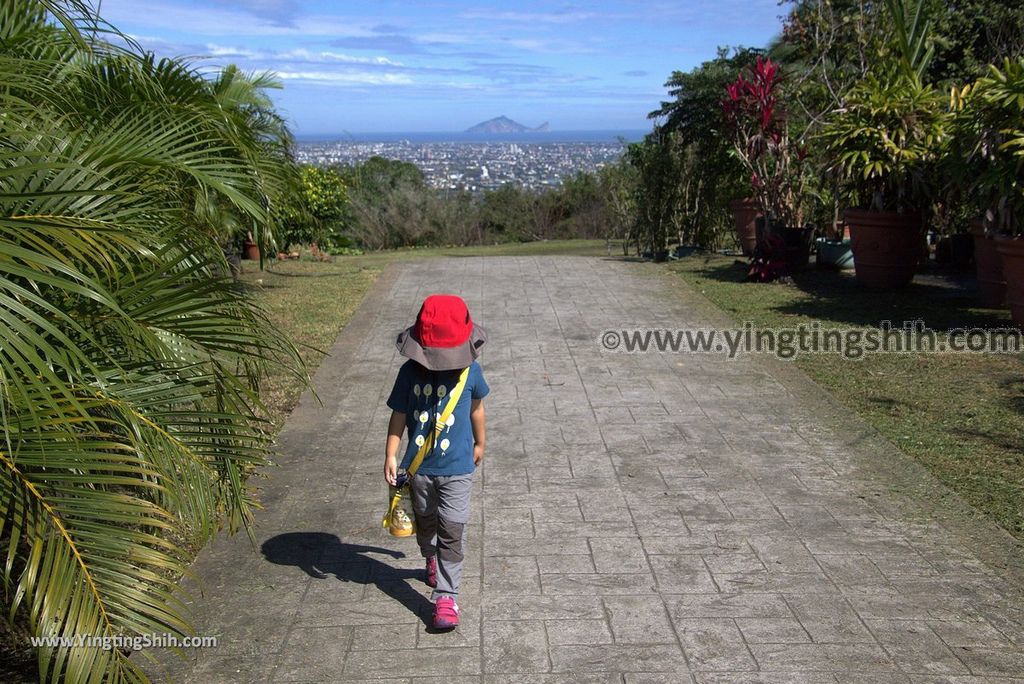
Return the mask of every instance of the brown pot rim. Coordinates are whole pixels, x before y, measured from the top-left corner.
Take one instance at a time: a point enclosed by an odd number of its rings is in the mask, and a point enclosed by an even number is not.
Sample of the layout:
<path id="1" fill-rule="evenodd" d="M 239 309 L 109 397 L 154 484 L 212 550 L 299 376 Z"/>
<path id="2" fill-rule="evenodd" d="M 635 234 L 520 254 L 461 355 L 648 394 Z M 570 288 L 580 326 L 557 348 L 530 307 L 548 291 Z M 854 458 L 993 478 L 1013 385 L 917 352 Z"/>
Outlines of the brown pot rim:
<path id="1" fill-rule="evenodd" d="M 996 235 L 994 238 L 996 249 L 1002 255 L 1019 257 L 1024 258 L 1024 236 Z"/>
<path id="2" fill-rule="evenodd" d="M 755 197 L 749 197 L 747 198 L 738 198 L 729 201 L 728 205 L 730 209 L 737 208 L 758 208 L 758 203 Z"/>
<path id="3" fill-rule="evenodd" d="M 876 210 L 850 207 L 843 211 L 844 217 L 851 215 L 857 216 L 890 217 L 911 218 L 920 219 L 924 217 L 921 211 L 908 212 L 904 212 L 885 210 Z"/>
<path id="4" fill-rule="evenodd" d="M 979 217 L 969 221 L 969 230 L 971 234 L 980 237 L 999 240 L 1006 239 L 1015 239 L 1015 237 L 1024 237 L 1024 236 L 1015 236 L 992 229 L 987 227 L 984 219 Z"/>
<path id="5" fill-rule="evenodd" d="M 859 209 L 846 209 L 844 213 L 844 219 L 851 229 L 858 227 L 874 227 L 888 229 L 910 229 L 923 231 L 924 225 L 923 215 L 919 212 L 911 213 L 904 213 L 889 211 L 879 211 Z"/>

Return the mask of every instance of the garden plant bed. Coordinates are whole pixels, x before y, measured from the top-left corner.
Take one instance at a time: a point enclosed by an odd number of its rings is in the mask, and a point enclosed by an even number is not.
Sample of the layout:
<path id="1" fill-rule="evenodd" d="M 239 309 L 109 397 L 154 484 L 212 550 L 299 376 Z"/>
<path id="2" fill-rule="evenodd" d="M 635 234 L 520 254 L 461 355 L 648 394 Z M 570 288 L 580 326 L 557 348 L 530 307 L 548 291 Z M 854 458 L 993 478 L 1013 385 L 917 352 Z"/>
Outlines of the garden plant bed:
<path id="1" fill-rule="evenodd" d="M 911 353 L 867 355 L 858 361 L 831 354 L 798 354 L 793 363 L 898 447 L 929 469 L 939 480 L 1018 539 L 1024 539 L 1024 456 L 1021 452 L 1020 435 L 1024 433 L 1024 355 Z M 858 287 L 852 275 L 809 271 L 795 276 L 792 283 L 765 285 L 744 282 L 747 266 L 731 257 L 703 256 L 677 261 L 667 268 L 737 320 L 737 327 L 748 321 L 758 328 L 788 328 L 820 322 L 821 328 L 877 328 L 880 321 L 889 320 L 897 327 L 904 321 L 923 320 L 926 326 L 939 332 L 958 327 L 1010 327 L 1009 313 L 977 308 L 975 294 L 952 287 L 940 287 L 934 278 L 921 278 L 903 291 L 889 293 L 884 297 Z"/>

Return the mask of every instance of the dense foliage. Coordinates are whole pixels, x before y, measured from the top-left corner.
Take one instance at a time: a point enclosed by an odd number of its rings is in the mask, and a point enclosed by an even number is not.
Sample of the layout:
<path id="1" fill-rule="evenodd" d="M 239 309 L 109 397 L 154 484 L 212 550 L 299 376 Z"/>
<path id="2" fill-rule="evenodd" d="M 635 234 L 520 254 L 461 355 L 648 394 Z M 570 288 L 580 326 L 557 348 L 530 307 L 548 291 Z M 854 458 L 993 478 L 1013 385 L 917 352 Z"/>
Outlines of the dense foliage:
<path id="1" fill-rule="evenodd" d="M 348 215 L 349 202 L 347 186 L 336 170 L 307 165 L 302 167 L 286 198 L 277 212 L 276 221 L 278 232 L 276 243 L 283 250 L 290 245 L 315 243 L 326 249 L 341 241 L 345 220 Z"/>
<path id="2" fill-rule="evenodd" d="M 791 223 L 808 222 L 828 232 L 847 206 L 931 212 L 935 228 L 962 229 L 968 217 L 985 211 L 1009 231 L 1009 212 L 997 209 L 1017 197 L 1018 161 L 999 140 L 1014 138 L 1015 99 L 993 96 L 997 90 L 1012 91 L 1012 85 L 999 86 L 1000 75 L 1012 84 L 1012 64 L 1024 54 L 1024 5 L 1000 0 L 882 0 L 791 0 L 781 35 L 763 49 L 720 50 L 718 56 L 686 73 L 674 71 L 666 85 L 672 98 L 649 116 L 658 120 L 646 143 L 663 147 L 675 159 L 670 168 L 677 195 L 676 221 L 688 227 L 679 234 L 706 248 L 731 243 L 727 209 L 729 200 L 749 196 L 761 199 L 762 212 Z M 960 92 L 960 125 L 954 128 L 947 95 L 952 88 Z M 654 192 L 666 181 L 659 178 L 654 186 L 637 191 L 639 196 Z M 637 225 L 644 225 L 643 210 L 637 209 Z M 977 95 L 967 86 L 977 79 Z"/>
<path id="3" fill-rule="evenodd" d="M 784 83 L 779 67 L 770 60 L 758 56 L 755 63 L 739 74 L 735 82 L 726 87 L 726 97 L 723 102 L 724 118 L 733 136 L 734 150 L 750 175 L 752 190 L 762 213 L 769 222 L 785 226 L 802 226 L 804 222 L 803 206 L 807 202 L 805 164 L 807 149 L 805 144 L 792 141 L 789 117 L 781 97 Z"/>
<path id="4" fill-rule="evenodd" d="M 954 127 L 955 153 L 951 158 L 952 176 L 965 191 L 962 200 L 973 206 L 977 214 L 983 216 L 989 227 L 1000 233 L 1017 234 L 1024 232 L 1024 56 L 1014 60 L 1006 59 L 1001 66 L 991 65 L 983 78 L 953 94 L 957 110 Z"/>
<path id="5" fill-rule="evenodd" d="M 319 240 L 322 247 L 353 244 L 371 250 L 444 245 L 474 245 L 549 239 L 618 237 L 632 225 L 622 196 L 633 191 L 634 185 L 624 186 L 629 174 L 618 167 L 608 167 L 594 174 L 580 172 L 547 191 L 535 192 L 510 184 L 476 195 L 467 192 L 430 188 L 421 169 L 408 162 L 373 157 L 360 164 L 325 169 L 303 168 L 302 178 L 319 178 L 322 188 L 304 194 L 282 245 Z M 339 191 L 328 193 L 322 187 L 325 178 Z"/>
<path id="6" fill-rule="evenodd" d="M 101 23 L 84 3 L 6 0 L 0 9 L 0 418 L 4 434 L 0 457 L 0 598 L 11 623 L 41 637 L 109 637 L 188 632 L 176 586 L 194 551 L 225 519 L 232 528 L 249 523 L 253 501 L 244 474 L 265 461 L 270 444 L 255 390 L 269 365 L 283 363 L 300 373 L 297 352 L 228 273 L 225 252 L 240 232 L 271 242 L 274 213 L 294 175 L 288 131 L 263 92 L 274 80 L 229 68 L 207 79 L 180 60 L 156 60 Z M 145 678 L 124 650 L 96 646 L 37 648 L 40 679 L 52 681 L 139 681 Z"/>
<path id="7" fill-rule="evenodd" d="M 722 101 L 727 85 L 735 80 L 739 72 L 753 62 L 760 51 L 749 49 L 726 50 L 721 49 L 715 59 L 703 63 L 689 72 L 674 71 L 666 83 L 672 100 L 662 102 L 660 107 L 648 116 L 661 122 L 646 142 L 665 146 L 675 159 L 675 182 L 679 190 L 679 201 L 686 224 L 681 231 L 685 241 L 708 247 L 722 246 L 722 235 L 731 224 L 727 206 L 730 200 L 745 198 L 752 194 L 749 173 L 745 173 L 742 163 L 733 152 L 733 145 L 722 112 Z"/>

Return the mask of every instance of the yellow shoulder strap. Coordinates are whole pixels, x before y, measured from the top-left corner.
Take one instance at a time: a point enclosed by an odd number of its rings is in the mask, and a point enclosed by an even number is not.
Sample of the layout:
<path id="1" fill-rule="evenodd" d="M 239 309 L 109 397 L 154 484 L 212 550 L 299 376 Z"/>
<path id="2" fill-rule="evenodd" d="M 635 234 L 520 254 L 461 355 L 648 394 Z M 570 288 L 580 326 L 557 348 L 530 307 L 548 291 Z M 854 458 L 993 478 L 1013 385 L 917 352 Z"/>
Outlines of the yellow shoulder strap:
<path id="1" fill-rule="evenodd" d="M 428 432 L 428 436 L 407 469 L 407 473 L 409 477 L 415 474 L 427 454 L 431 452 L 436 440 L 436 435 L 442 431 L 455 408 L 465 387 L 469 372 L 469 368 L 465 368 L 461 373 L 458 382 L 448 395 L 448 400 L 443 411 L 434 424 L 434 429 Z"/>
<path id="2" fill-rule="evenodd" d="M 434 425 L 434 429 L 428 432 L 428 436 L 411 463 L 406 472 L 410 478 L 415 474 L 425 457 L 433 448 L 437 434 L 442 430 L 457 404 L 465 387 L 469 372 L 469 368 L 465 368 L 461 373 L 458 382 L 448 395 L 449 399 Z M 395 489 L 390 502 L 388 510 L 383 519 L 382 526 L 387 527 L 390 519 L 402 496 L 402 489 Z"/>

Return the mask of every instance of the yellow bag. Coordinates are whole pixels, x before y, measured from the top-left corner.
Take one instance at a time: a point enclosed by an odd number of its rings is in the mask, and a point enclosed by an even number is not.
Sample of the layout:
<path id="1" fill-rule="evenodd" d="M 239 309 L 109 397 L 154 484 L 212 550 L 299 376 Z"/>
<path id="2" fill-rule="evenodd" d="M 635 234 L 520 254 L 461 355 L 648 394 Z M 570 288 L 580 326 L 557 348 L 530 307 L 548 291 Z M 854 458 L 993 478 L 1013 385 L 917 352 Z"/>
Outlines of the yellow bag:
<path id="1" fill-rule="evenodd" d="M 433 427 L 405 473 L 398 476 L 396 486 L 389 486 L 389 506 L 381 525 L 386 528 L 392 536 L 401 537 L 411 536 L 415 531 L 415 520 L 411 497 L 411 480 L 427 454 L 431 452 L 436 441 L 436 437 L 444 428 L 460 398 L 468 377 L 469 368 L 464 368 L 461 373 L 458 382 L 448 395 L 448 400 L 440 416 L 436 418 Z"/>
<path id="2" fill-rule="evenodd" d="M 399 479 L 399 486 L 389 486 L 389 511 L 385 518 L 384 524 L 392 536 L 399 537 L 406 537 L 415 534 L 415 519 L 411 501 L 411 487 L 403 474 Z"/>

